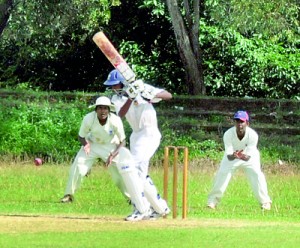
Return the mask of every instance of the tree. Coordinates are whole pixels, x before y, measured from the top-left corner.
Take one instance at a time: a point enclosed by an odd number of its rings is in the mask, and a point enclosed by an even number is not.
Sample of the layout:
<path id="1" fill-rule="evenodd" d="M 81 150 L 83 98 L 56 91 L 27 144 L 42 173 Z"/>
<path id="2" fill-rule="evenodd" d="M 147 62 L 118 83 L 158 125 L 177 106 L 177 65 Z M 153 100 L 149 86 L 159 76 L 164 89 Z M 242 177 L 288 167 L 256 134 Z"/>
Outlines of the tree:
<path id="1" fill-rule="evenodd" d="M 251 91 L 255 97 L 260 89 L 260 96 L 270 96 L 270 92 L 278 89 L 282 92 L 275 97 L 284 96 L 287 89 L 293 94 L 299 80 L 299 16 L 299 0 L 268 0 L 264 1 L 226 0 L 116 0 L 112 1 L 102 0 L 0 0 L 0 22 L 2 26 L 0 44 L 0 86 L 14 86 L 20 83 L 20 87 L 39 87 L 47 90 L 50 84 L 53 90 L 97 90 L 111 66 L 103 54 L 97 49 L 91 38 L 96 31 L 103 29 L 122 54 L 134 68 L 140 78 L 168 89 L 177 94 L 187 94 L 196 95 L 203 94 L 234 95 Z M 279 49 L 265 49 L 270 47 Z M 241 85 L 243 91 L 238 90 Z"/>
<path id="2" fill-rule="evenodd" d="M 47 88 L 51 81 L 52 89 L 62 89 L 60 88 L 74 89 L 85 86 L 85 82 L 90 81 L 95 76 L 90 72 L 93 65 L 94 60 L 91 60 L 95 46 L 91 46 L 91 38 L 93 33 L 101 28 L 101 26 L 107 24 L 110 18 L 110 8 L 112 4 L 116 5 L 120 2 L 117 0 L 112 2 L 104 0 L 30 0 L 26 1 L 20 0 L 14 0 L 12 9 L 9 9 L 7 3 L 13 3 L 6 0 L 6 10 L 10 10 L 10 18 L 9 22 L 2 21 L 6 27 L 1 35 L 0 46 L 0 81 L 5 81 L 7 85 L 13 85 L 22 82 L 27 82 L 31 85 L 43 88 Z M 100 73 L 94 70 L 94 74 Z"/>
<path id="3" fill-rule="evenodd" d="M 269 0 L 259 1 L 237 0 L 208 0 L 205 7 L 209 14 L 211 23 L 217 24 L 219 26 L 232 28 L 236 30 L 247 37 L 258 36 L 262 36 L 274 40 L 280 39 L 283 37 L 292 38 L 295 36 L 299 35 L 299 14 L 300 9 L 299 0 Z"/>
<path id="4" fill-rule="evenodd" d="M 13 7 L 13 0 L 4 0 L 0 2 L 0 37 L 7 24 L 11 11 Z"/>
<path id="5" fill-rule="evenodd" d="M 166 2 L 169 12 L 177 43 L 180 56 L 184 66 L 186 74 L 186 81 L 188 85 L 189 93 L 193 95 L 207 94 L 205 89 L 202 65 L 202 59 L 199 42 L 199 36 L 200 4 L 200 0 L 184 0 L 179 4 L 177 0 L 167 0 Z"/>

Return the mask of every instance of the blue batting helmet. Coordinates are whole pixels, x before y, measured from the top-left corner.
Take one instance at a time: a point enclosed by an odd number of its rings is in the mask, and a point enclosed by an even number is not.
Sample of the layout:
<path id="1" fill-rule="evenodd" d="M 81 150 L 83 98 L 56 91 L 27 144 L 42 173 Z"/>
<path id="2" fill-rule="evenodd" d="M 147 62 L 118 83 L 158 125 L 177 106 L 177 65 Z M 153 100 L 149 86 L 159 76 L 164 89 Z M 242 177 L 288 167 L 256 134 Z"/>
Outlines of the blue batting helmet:
<path id="1" fill-rule="evenodd" d="M 113 70 L 109 73 L 107 80 L 104 83 L 104 85 L 109 86 L 118 85 L 116 84 L 122 83 L 124 83 L 122 82 L 126 80 L 125 79 L 120 73 L 118 70 L 115 69 Z"/>

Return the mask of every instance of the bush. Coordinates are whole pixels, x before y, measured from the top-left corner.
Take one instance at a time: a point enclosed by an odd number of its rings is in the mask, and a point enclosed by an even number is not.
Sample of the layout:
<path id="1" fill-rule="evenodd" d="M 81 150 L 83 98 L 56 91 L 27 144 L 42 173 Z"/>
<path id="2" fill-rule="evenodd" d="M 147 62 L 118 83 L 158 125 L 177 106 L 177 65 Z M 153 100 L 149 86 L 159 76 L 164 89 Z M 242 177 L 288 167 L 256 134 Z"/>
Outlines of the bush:
<path id="1" fill-rule="evenodd" d="M 54 105 L 46 101 L 45 102 L 19 103 L 16 106 L 10 107 L 5 106 L 5 104 L 1 104 L 1 114 L 2 120 L 0 127 L 0 133 L 2 140 L 0 147 L 1 154 L 10 154 L 15 157 L 34 156 L 39 156 L 49 161 L 60 162 L 71 158 L 77 150 L 79 146 L 77 139 L 78 130 L 82 117 L 87 110 L 88 109 L 79 108 L 80 103 L 79 101 L 76 105 L 71 103 L 66 104 L 62 102 Z"/>
<path id="2" fill-rule="evenodd" d="M 1 138 L 0 149 L 0 155 L 15 159 L 24 159 L 36 157 L 41 157 L 46 161 L 59 163 L 68 162 L 75 156 L 80 146 L 80 144 L 77 139 L 79 129 L 83 116 L 92 110 L 87 108 L 90 97 L 82 97 L 77 93 L 71 97 L 60 93 L 55 93 L 54 97 L 49 98 L 47 93 L 37 92 L 33 95 L 31 91 L 23 91 L 18 97 L 10 98 L 1 98 L 0 113 L 0 134 Z M 157 151 L 151 162 L 153 164 L 161 163 L 165 146 L 185 146 L 189 148 L 189 159 L 191 160 L 202 158 L 219 162 L 223 155 L 223 142 L 219 133 L 209 133 L 202 130 L 194 123 L 195 119 L 184 118 L 186 123 L 192 123 L 194 127 L 185 128 L 183 124 L 183 120 L 178 118 L 175 120 L 169 117 L 159 116 L 159 125 L 162 135 L 162 139 L 160 147 Z M 274 135 L 260 136 L 260 147 L 262 154 L 262 159 L 264 163 L 274 164 L 281 160 L 291 163 L 299 163 L 298 142 L 299 136 L 295 135 L 288 138 L 290 144 L 282 144 L 282 138 L 275 134 Z M 124 121 L 124 127 L 128 141 L 131 131 L 128 123 Z M 209 123 L 219 123 L 222 118 L 211 116 Z"/>

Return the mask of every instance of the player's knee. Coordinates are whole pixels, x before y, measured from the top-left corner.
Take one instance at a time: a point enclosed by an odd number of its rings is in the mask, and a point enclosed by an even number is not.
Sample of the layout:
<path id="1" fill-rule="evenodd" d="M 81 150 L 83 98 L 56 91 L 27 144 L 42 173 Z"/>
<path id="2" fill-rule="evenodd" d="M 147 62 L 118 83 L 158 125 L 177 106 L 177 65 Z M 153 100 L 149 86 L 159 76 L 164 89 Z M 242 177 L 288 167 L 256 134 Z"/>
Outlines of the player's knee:
<path id="1" fill-rule="evenodd" d="M 77 165 L 79 172 L 79 173 L 81 176 L 85 176 L 88 173 L 89 169 L 89 168 L 86 164 L 86 160 L 84 158 L 80 157 L 77 160 Z"/>

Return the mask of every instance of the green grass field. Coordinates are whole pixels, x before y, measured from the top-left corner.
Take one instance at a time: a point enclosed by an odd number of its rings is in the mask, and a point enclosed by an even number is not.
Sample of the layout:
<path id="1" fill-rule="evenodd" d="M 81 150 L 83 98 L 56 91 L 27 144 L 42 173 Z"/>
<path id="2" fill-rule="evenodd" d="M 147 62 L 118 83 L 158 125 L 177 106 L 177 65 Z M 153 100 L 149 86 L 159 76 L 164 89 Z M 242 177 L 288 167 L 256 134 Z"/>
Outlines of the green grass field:
<path id="1" fill-rule="evenodd" d="M 113 184 L 107 170 L 100 165 L 94 166 L 91 175 L 84 180 L 82 187 L 75 196 L 75 202 L 71 204 L 62 204 L 58 201 L 63 195 L 70 165 L 55 165 L 45 164 L 37 168 L 30 161 L 17 164 L 1 163 L 0 168 L 0 247 L 133 247 L 297 247 L 300 242 L 300 175 L 290 170 L 280 171 L 275 173 L 271 170 L 265 171 L 270 195 L 273 201 L 272 210 L 268 212 L 262 211 L 253 196 L 245 177 L 242 172 L 237 173 L 232 180 L 220 205 L 217 210 L 206 209 L 206 198 L 211 185 L 215 168 L 207 168 L 203 166 L 191 166 L 189 172 L 188 201 L 188 219 L 181 220 L 181 202 L 177 203 L 179 216 L 175 220 L 170 216 L 166 219 L 161 219 L 156 221 L 126 222 L 122 219 L 131 212 L 131 208 Z M 152 167 L 151 175 L 161 194 L 163 173 L 161 169 Z M 170 206 L 172 195 L 170 191 L 168 201 Z M 179 187 L 179 200 L 182 194 Z"/>

